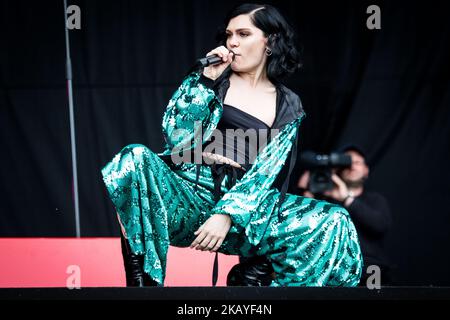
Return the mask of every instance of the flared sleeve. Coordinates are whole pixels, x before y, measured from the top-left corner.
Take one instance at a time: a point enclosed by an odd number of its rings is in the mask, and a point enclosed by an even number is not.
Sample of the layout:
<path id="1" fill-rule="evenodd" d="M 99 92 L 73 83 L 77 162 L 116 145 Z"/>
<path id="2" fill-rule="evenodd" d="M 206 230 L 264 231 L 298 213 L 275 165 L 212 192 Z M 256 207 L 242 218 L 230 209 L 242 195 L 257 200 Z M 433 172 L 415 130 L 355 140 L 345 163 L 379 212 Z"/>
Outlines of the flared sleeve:
<path id="1" fill-rule="evenodd" d="M 197 72 L 193 72 L 186 77 L 171 98 L 164 114 L 162 124 L 162 129 L 164 137 L 166 143 L 163 155 L 168 155 L 191 150 L 207 141 L 216 127 L 221 117 L 223 108 L 221 103 L 218 99 L 207 78 Z"/>

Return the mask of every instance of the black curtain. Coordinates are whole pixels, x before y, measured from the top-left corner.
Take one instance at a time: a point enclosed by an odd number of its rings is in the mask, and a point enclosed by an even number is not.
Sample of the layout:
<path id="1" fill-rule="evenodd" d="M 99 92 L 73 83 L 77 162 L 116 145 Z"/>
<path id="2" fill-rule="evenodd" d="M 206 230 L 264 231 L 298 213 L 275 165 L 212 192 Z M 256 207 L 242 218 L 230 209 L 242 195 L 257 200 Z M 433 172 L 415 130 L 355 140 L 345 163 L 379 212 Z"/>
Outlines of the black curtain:
<path id="1" fill-rule="evenodd" d="M 447 201 L 450 185 L 449 161 L 450 157 L 450 61 L 450 23 L 447 17 L 449 7 L 445 1 L 414 2 L 408 1 L 266 1 L 277 6 L 291 21 L 298 33 L 298 43 L 302 46 L 303 70 L 286 81 L 286 85 L 301 96 L 307 116 L 300 132 L 300 148 L 328 152 L 347 141 L 359 143 L 368 150 L 372 173 L 366 187 L 386 195 L 392 209 L 394 224 L 387 240 L 389 254 L 398 269 L 398 283 L 405 285 L 450 285 L 448 249 L 450 242 L 450 211 Z M 100 170 L 124 145 L 141 142 L 159 153 L 162 149 L 161 119 L 168 100 L 193 62 L 216 46 L 214 38 L 225 13 L 239 1 L 67 1 L 81 8 L 81 30 L 70 31 L 73 69 L 75 113 L 80 200 L 81 236 L 117 236 L 119 232 L 114 211 L 102 183 Z M 64 0 L 39 2 L 5 0 L 0 6 L 0 237 L 46 237 L 75 236 L 69 118 L 65 79 Z M 373 3 L 381 8 L 381 30 L 368 30 L 366 8 Z M 298 171 L 291 180 L 296 182 Z"/>

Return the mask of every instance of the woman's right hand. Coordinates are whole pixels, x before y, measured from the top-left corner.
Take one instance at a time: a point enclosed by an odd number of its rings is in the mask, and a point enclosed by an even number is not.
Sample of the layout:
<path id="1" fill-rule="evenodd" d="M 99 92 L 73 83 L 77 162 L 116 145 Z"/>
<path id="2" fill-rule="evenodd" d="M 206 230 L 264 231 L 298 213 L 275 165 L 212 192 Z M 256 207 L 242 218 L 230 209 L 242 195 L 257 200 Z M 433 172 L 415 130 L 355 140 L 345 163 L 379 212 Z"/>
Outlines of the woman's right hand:
<path id="1" fill-rule="evenodd" d="M 206 56 L 214 55 L 215 54 L 221 57 L 223 61 L 223 63 L 215 65 L 212 65 L 204 68 L 203 75 L 208 78 L 212 80 L 216 80 L 231 63 L 233 60 L 233 53 L 223 46 L 220 46 L 209 52 Z"/>

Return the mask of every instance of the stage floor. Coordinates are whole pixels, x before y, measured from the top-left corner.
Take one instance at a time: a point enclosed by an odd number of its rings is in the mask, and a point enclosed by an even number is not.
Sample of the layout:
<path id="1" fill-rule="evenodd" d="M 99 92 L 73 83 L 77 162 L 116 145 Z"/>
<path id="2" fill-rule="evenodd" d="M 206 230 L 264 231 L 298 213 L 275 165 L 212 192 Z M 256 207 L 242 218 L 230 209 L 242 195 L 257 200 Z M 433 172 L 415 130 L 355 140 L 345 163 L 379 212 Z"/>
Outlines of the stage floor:
<path id="1" fill-rule="evenodd" d="M 90 287 L 78 289 L 58 288 L 0 288 L 0 300 L 7 300 L 181 300 L 185 301 L 194 300 L 256 300 L 260 301 L 265 300 L 281 301 L 286 300 L 404 300 L 450 300 L 450 287 L 384 287 L 370 290 L 363 287 L 349 288 L 285 287 L 281 288 L 261 287 L 160 287 L 135 288 L 113 287 L 94 288 Z"/>

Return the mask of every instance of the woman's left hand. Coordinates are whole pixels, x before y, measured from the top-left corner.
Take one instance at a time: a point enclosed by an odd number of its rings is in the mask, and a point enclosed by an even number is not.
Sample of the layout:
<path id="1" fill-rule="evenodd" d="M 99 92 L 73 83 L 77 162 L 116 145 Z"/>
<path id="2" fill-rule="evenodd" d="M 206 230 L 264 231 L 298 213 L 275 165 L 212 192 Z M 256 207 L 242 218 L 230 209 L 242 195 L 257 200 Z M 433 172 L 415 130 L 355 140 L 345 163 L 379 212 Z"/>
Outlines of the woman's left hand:
<path id="1" fill-rule="evenodd" d="M 215 214 L 206 220 L 206 221 L 198 230 L 193 233 L 197 236 L 190 246 L 190 248 L 195 248 L 196 250 L 200 250 L 204 251 L 206 250 L 214 252 L 218 250 L 222 244 L 231 226 L 231 219 L 228 215 L 222 214 Z"/>

